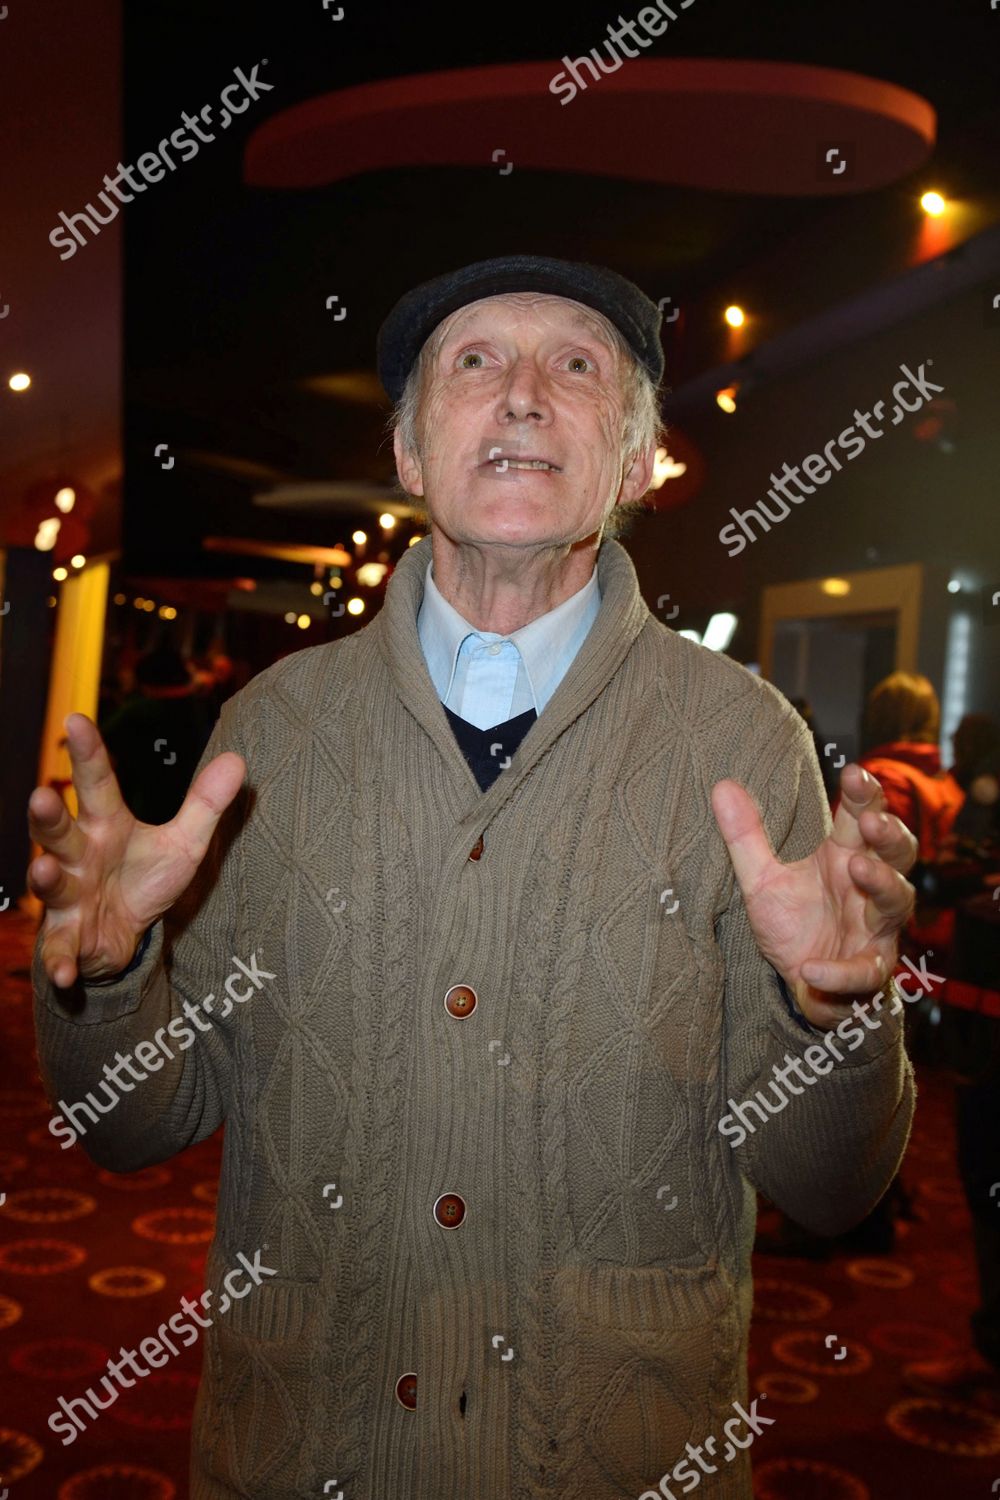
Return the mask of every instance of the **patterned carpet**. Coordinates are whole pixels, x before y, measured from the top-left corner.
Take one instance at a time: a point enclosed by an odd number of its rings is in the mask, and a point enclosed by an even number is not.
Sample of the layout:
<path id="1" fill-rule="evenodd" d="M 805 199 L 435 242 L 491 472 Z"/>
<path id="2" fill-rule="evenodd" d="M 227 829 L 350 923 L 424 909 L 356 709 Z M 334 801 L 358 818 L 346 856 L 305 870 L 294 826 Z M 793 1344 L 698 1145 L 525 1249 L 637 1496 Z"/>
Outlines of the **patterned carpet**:
<path id="1" fill-rule="evenodd" d="M 65 1151 L 47 1128 L 50 1116 L 36 1071 L 28 974 L 33 923 L 11 909 L 0 925 L 0 1195 L 0 1452 L 0 1499 L 21 1500 L 169 1500 L 187 1495 L 188 1429 L 201 1360 L 200 1339 L 126 1390 L 68 1446 L 47 1424 L 61 1396 L 68 1400 L 96 1384 L 120 1348 L 136 1349 L 180 1308 L 180 1297 L 198 1298 L 213 1219 L 222 1134 L 163 1164 L 124 1177 L 101 1171 L 75 1146 Z M 966 1208 L 955 1168 L 950 1091 L 936 1076 L 923 1075 L 913 1139 L 902 1173 L 920 1218 L 902 1225 L 897 1253 L 863 1260 L 839 1255 L 824 1264 L 758 1256 L 750 1370 L 753 1394 L 767 1393 L 757 1410 L 774 1422 L 752 1446 L 756 1500 L 959 1500 L 989 1496 L 1000 1479 L 1000 1417 L 910 1396 L 900 1382 L 900 1365 L 962 1347 L 976 1294 Z"/>

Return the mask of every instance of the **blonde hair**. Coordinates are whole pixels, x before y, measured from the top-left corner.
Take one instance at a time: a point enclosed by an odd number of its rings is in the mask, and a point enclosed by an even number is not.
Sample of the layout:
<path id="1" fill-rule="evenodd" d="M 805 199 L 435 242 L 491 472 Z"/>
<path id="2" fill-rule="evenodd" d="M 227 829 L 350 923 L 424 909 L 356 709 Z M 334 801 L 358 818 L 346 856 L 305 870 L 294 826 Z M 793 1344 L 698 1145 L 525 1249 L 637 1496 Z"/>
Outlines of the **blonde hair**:
<path id="1" fill-rule="evenodd" d="M 940 708 L 938 698 L 930 681 L 924 676 L 898 671 L 886 677 L 871 690 L 865 705 L 861 736 L 863 753 L 881 744 L 899 742 L 938 744 L 940 728 Z"/>

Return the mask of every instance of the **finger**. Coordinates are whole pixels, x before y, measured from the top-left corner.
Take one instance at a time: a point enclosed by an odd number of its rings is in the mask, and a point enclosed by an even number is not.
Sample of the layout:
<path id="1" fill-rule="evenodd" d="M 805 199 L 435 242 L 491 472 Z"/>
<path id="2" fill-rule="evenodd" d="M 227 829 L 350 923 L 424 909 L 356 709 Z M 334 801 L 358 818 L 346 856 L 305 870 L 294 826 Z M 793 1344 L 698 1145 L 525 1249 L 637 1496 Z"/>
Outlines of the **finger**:
<path id="1" fill-rule="evenodd" d="M 221 816 L 237 795 L 246 773 L 246 765 L 242 758 L 234 752 L 223 752 L 206 765 L 191 786 L 185 800 L 171 824 L 174 833 L 192 860 L 199 864 L 204 856 Z"/>
<path id="2" fill-rule="evenodd" d="M 65 723 L 74 783 L 78 798 L 81 816 L 95 819 L 112 817 L 125 807 L 106 749 L 95 724 L 81 712 L 68 715 Z"/>
<path id="3" fill-rule="evenodd" d="M 862 811 L 869 810 L 879 812 L 884 810 L 886 805 L 884 794 L 877 780 L 856 763 L 850 763 L 842 769 L 840 782 L 841 796 L 833 822 L 832 838 L 840 847 L 861 849 L 865 843 L 858 821 Z"/>
<path id="4" fill-rule="evenodd" d="M 905 875 L 916 861 L 919 846 L 917 840 L 898 817 L 892 814 L 865 809 L 859 816 L 858 824 L 866 843 L 888 865 Z"/>
<path id="5" fill-rule="evenodd" d="M 808 960 L 800 966 L 800 977 L 809 985 L 823 992 L 824 999 L 830 995 L 842 995 L 848 998 L 867 996 L 887 986 L 888 966 L 882 955 L 872 949 L 842 960 Z"/>
<path id="6" fill-rule="evenodd" d="M 744 895 L 750 894 L 756 887 L 769 867 L 775 862 L 774 853 L 756 806 L 746 790 L 733 780 L 726 779 L 714 784 L 711 797 L 715 817 L 730 854 L 738 882 Z"/>
<path id="7" fill-rule="evenodd" d="M 847 868 L 854 882 L 866 893 L 865 920 L 870 931 L 882 933 L 901 928 L 914 910 L 916 893 L 913 887 L 900 872 L 876 856 L 867 854 L 858 854 L 851 857 Z"/>
<path id="8" fill-rule="evenodd" d="M 81 861 L 86 844 L 86 837 L 70 814 L 60 794 L 53 787 L 36 787 L 28 800 L 29 832 L 32 840 L 58 859 L 74 865 Z"/>
<path id="9" fill-rule="evenodd" d="M 76 922 L 62 922 L 55 924 L 47 920 L 42 929 L 40 954 L 43 967 L 51 982 L 60 988 L 67 988 L 74 983 L 78 973 L 79 927 Z"/>
<path id="10" fill-rule="evenodd" d="M 32 861 L 28 869 L 29 889 L 49 907 L 59 909 L 76 904 L 80 896 L 80 883 L 78 878 L 67 871 L 55 856 L 46 853 Z"/>

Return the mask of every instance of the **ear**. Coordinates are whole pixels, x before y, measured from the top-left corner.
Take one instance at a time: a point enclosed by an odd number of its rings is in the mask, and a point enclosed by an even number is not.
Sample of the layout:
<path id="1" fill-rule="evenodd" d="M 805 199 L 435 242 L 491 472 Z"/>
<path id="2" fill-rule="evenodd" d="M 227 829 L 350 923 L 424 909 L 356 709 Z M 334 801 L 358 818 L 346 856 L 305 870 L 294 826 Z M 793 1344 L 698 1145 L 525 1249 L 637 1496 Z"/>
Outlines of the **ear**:
<path id="1" fill-rule="evenodd" d="M 424 496 L 421 465 L 417 455 L 404 448 L 398 426 L 394 433 L 393 444 L 397 470 L 406 493 L 417 496 Z"/>
<path id="2" fill-rule="evenodd" d="M 656 446 L 652 445 L 636 456 L 624 477 L 618 499 L 623 502 L 641 498 L 649 489 L 654 469 Z"/>

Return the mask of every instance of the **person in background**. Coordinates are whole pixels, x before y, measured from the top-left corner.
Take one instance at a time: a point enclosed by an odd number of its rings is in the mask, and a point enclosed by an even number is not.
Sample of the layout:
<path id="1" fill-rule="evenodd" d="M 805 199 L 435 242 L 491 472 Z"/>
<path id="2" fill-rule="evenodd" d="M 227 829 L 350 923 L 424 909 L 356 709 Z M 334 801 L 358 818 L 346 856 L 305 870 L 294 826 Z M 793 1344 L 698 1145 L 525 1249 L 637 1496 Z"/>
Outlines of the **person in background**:
<path id="1" fill-rule="evenodd" d="M 175 816 L 183 801 L 193 774 L 210 735 L 216 717 L 212 706 L 196 694 L 194 683 L 182 656 L 172 647 L 163 642 L 138 660 L 135 669 L 137 693 L 125 701 L 101 727 L 102 737 L 110 753 L 125 802 L 134 816 L 145 823 L 162 824 Z"/>
<path id="2" fill-rule="evenodd" d="M 940 706 L 933 686 L 925 676 L 898 671 L 884 678 L 869 693 L 862 720 L 860 764 L 880 782 L 890 812 L 898 817 L 918 840 L 918 862 L 928 863 L 938 859 L 966 795 L 952 773 L 943 769 L 939 750 Z"/>
<path id="3" fill-rule="evenodd" d="M 965 800 L 952 826 L 952 838 L 964 845 L 975 847 L 987 842 L 1000 841 L 1000 725 L 987 714 L 970 713 L 963 717 L 953 734 L 954 764 L 950 773 L 966 794 Z"/>

